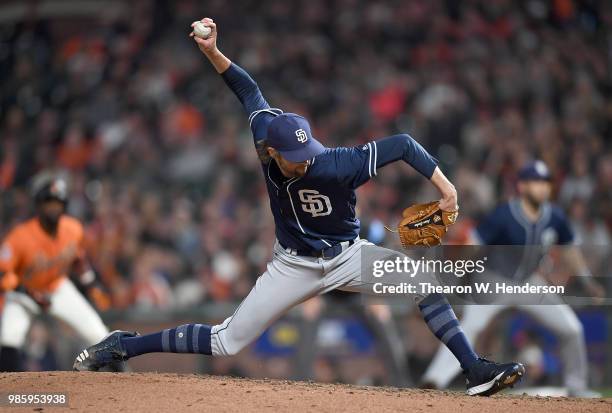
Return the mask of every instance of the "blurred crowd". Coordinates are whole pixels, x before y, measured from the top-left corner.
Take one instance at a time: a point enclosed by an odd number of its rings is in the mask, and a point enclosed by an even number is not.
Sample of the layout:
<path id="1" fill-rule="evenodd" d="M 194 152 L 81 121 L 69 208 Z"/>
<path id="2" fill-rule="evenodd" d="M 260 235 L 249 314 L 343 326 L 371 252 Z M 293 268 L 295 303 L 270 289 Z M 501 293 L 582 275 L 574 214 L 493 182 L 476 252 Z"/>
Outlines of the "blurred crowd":
<path id="1" fill-rule="evenodd" d="M 219 48 L 253 75 L 271 105 L 309 117 L 315 136 L 328 146 L 354 145 L 395 133 L 409 133 L 435 155 L 458 189 L 462 215 L 451 236 L 460 243 L 475 220 L 499 201 L 513 195 L 518 167 L 535 156 L 545 160 L 555 175 L 555 199 L 564 207 L 584 243 L 609 244 L 612 227 L 612 90 L 611 77 L 612 3 L 593 0 L 386 1 L 346 0 L 151 1 L 118 2 L 96 15 L 44 17 L 31 1 L 24 19 L 0 26 L 0 235 L 32 212 L 27 182 L 38 172 L 51 169 L 67 175 L 72 188 L 68 211 L 86 222 L 89 258 L 112 291 L 115 307 L 177 308 L 207 301 L 232 301 L 244 297 L 270 255 L 275 233 L 262 177 L 243 109 L 188 36 L 190 22 L 205 16 L 213 17 L 219 28 Z M 387 166 L 374 181 L 361 188 L 359 205 L 364 234 L 376 243 L 386 241 L 382 224 L 394 223 L 403 206 L 436 198 L 432 186 L 404 164 Z"/>

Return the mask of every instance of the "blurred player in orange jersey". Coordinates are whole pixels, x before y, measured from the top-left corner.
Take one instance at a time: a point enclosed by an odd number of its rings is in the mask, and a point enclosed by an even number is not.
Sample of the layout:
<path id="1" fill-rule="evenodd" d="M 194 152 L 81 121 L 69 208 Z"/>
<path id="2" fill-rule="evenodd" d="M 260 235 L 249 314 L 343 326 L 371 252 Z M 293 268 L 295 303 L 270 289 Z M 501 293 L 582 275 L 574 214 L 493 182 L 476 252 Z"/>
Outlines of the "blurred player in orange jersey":
<path id="1" fill-rule="evenodd" d="M 108 330 L 92 306 L 80 292 L 69 277 L 73 278 L 85 293 L 102 309 L 109 306 L 110 300 L 96 282 L 95 275 L 86 260 L 83 247 L 83 227 L 78 220 L 65 214 L 67 199 L 67 186 L 65 180 L 47 175 L 34 180 L 33 193 L 37 215 L 12 229 L 0 247 L 0 295 L 4 295 L 4 305 L 0 314 L 0 371 L 21 371 L 20 350 L 24 344 L 33 316 L 45 312 L 67 323 L 89 344 L 94 344 L 108 334 Z"/>

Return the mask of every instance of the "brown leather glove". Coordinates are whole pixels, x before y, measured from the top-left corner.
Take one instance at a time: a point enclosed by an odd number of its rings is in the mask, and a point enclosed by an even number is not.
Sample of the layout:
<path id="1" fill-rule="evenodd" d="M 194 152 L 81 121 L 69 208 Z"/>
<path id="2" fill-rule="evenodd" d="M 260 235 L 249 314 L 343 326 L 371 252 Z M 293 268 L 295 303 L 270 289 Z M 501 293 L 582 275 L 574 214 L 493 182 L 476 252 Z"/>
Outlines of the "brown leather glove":
<path id="1" fill-rule="evenodd" d="M 438 200 L 424 204 L 417 204 L 403 210 L 402 215 L 403 218 L 399 224 L 397 230 L 392 232 L 398 232 L 401 243 L 406 248 L 416 245 L 423 245 L 428 247 L 440 245 L 443 237 L 447 231 L 447 227 L 455 223 L 458 215 L 458 211 L 444 211 L 440 209 Z"/>

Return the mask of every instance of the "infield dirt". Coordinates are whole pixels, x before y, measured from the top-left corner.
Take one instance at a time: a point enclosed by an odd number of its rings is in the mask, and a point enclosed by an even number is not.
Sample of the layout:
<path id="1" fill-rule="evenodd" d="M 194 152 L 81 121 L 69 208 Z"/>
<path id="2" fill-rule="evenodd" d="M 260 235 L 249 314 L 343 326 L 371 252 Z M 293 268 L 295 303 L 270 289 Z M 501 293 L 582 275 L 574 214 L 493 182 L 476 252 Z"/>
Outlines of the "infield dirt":
<path id="1" fill-rule="evenodd" d="M 280 412 L 431 412 L 518 412 L 522 413 L 539 412 L 612 412 L 612 399 L 602 399 L 542 398 L 523 396 L 498 395 L 488 398 L 469 397 L 457 392 L 371 387 L 272 380 L 257 380 L 210 376 L 151 373 L 103 373 L 44 372 L 40 373 L 0 373 L 0 393 L 33 393 L 66 392 L 69 397 L 69 405 L 65 408 L 54 407 L 0 408 L 3 411 L 44 411 L 133 412 L 138 411 L 171 413 L 184 411 L 255 412 L 265 411 Z"/>

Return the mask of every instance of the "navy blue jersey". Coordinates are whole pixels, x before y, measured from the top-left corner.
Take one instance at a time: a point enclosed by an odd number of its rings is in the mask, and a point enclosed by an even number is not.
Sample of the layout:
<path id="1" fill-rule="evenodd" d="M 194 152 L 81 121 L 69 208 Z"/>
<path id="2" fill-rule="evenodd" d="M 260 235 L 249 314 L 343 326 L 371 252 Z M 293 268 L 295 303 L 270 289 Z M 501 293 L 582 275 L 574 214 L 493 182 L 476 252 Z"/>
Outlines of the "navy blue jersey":
<path id="1" fill-rule="evenodd" d="M 409 136 L 405 134 L 391 136 L 351 148 L 326 148 L 324 152 L 311 159 L 306 173 L 303 177 L 287 179 L 282 174 L 275 161 L 266 156 L 264 144 L 270 122 L 281 113 L 281 109 L 271 108 L 261 94 L 257 85 L 246 72 L 234 64 L 221 76 L 238 97 L 249 116 L 249 122 L 261 161 L 275 223 L 277 240 L 285 247 L 305 251 L 320 251 L 341 242 L 356 239 L 360 230 L 360 222 L 355 213 L 356 198 L 355 189 L 377 174 L 379 168 L 394 161 L 403 160 L 429 179 L 437 166 L 437 160 L 429 155 L 425 149 Z"/>
<path id="2" fill-rule="evenodd" d="M 404 134 L 388 137 L 351 148 L 328 148 L 321 154 L 310 160 L 310 165 L 303 177 L 288 179 L 283 176 L 275 161 L 269 158 L 262 162 L 262 169 L 265 177 L 276 227 L 276 235 L 282 246 L 296 249 L 318 251 L 341 242 L 356 239 L 360 230 L 360 222 L 355 213 L 356 198 L 355 189 L 376 175 L 380 167 L 396 160 L 418 156 L 425 156 L 425 150 L 409 136 Z M 264 130 L 261 126 L 270 122 L 274 115 L 273 111 L 264 111 L 256 114 L 251 124 L 256 144 L 263 139 L 257 139 L 257 134 Z M 431 157 L 431 164 L 421 172 L 429 178 L 437 165 Z"/>
<path id="3" fill-rule="evenodd" d="M 536 270 L 548 248 L 553 245 L 562 245 L 571 244 L 574 239 L 570 224 L 561 209 L 549 203 L 542 204 L 540 218 L 535 222 L 531 222 L 525 215 L 519 199 L 515 199 L 500 205 L 495 210 L 479 223 L 474 232 L 475 237 L 482 245 L 500 245 L 509 246 L 502 250 L 498 248 L 491 250 L 494 256 L 488 265 L 501 275 L 517 279 L 524 279 L 530 276 Z"/>
<path id="4" fill-rule="evenodd" d="M 542 205 L 539 219 L 535 222 L 531 222 L 525 215 L 518 199 L 515 199 L 500 205 L 495 210 L 479 223 L 475 231 L 475 235 L 481 244 L 492 245 L 541 245 L 546 246 L 572 244 L 574 236 L 569 222 L 560 208 L 548 203 Z"/>

